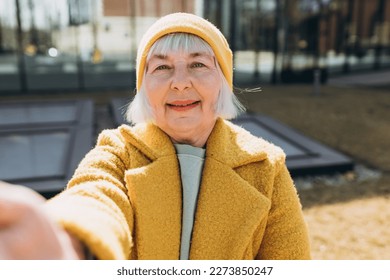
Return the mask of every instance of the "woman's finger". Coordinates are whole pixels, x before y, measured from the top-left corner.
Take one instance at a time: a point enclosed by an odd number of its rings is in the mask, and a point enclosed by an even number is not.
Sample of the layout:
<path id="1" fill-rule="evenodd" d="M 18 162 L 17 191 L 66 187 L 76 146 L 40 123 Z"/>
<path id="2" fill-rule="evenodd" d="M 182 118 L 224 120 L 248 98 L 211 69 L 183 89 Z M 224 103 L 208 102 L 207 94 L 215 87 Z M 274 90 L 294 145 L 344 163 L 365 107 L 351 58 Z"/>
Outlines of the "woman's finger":
<path id="1" fill-rule="evenodd" d="M 0 227 L 6 226 L 18 220 L 22 214 L 27 212 L 39 205 L 43 204 L 45 202 L 44 198 L 34 191 L 32 189 L 17 185 L 13 185 L 5 182 L 0 181 Z"/>

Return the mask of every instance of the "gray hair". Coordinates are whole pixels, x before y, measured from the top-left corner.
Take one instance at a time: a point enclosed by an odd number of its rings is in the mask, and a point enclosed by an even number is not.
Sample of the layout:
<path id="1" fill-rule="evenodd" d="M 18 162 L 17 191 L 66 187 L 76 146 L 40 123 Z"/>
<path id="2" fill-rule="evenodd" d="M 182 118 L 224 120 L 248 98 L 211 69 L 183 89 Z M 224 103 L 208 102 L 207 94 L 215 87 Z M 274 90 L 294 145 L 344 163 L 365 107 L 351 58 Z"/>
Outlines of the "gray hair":
<path id="1" fill-rule="evenodd" d="M 170 51 L 176 51 L 181 50 L 189 53 L 192 52 L 205 52 L 215 57 L 213 50 L 203 39 L 195 35 L 186 33 L 173 33 L 164 36 L 155 42 L 148 53 L 147 62 L 152 55 L 157 54 L 165 55 Z M 220 117 L 224 119 L 233 119 L 241 113 L 245 111 L 245 107 L 240 102 L 236 96 L 232 91 L 218 63 L 215 64 L 222 81 L 221 87 L 215 108 L 217 117 Z M 154 122 L 154 115 L 145 91 L 144 82 L 127 109 L 126 116 L 127 121 L 134 124 L 143 123 Z"/>

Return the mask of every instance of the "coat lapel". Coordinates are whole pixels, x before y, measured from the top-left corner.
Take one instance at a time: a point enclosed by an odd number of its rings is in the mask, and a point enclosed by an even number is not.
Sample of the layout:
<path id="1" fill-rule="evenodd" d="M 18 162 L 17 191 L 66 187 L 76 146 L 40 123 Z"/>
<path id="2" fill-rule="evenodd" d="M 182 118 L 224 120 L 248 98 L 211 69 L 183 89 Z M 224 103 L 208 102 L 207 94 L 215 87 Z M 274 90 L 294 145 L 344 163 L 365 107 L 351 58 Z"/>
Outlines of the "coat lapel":
<path id="1" fill-rule="evenodd" d="M 135 147 L 150 160 L 148 164 L 138 167 L 129 169 L 126 173 L 126 181 L 128 188 L 130 200 L 135 212 L 135 243 L 138 259 L 179 259 L 181 227 L 182 199 L 180 176 L 179 168 L 175 150 L 170 140 L 164 132 L 152 125 L 138 126 L 131 129 L 125 126 L 120 127 L 122 135 Z"/>
<path id="2" fill-rule="evenodd" d="M 232 169 L 221 163 L 212 159 L 207 159 L 205 165 L 203 175 L 203 180 L 198 200 L 197 211 L 194 227 L 190 256 L 191 259 L 242 259 L 247 257 L 247 248 L 251 246 L 251 242 L 254 235 L 261 222 L 266 216 L 270 207 L 270 201 L 242 178 Z M 251 253 L 249 257 L 254 257 Z"/>
<path id="3" fill-rule="evenodd" d="M 265 152 L 265 143 L 242 129 L 222 120 L 218 120 L 214 129 L 208 140 L 206 152 L 206 159 L 203 174 L 203 178 L 199 195 L 190 256 L 191 259 L 234 259 L 254 258 L 252 252 L 248 252 L 251 248 L 251 241 L 259 226 L 265 219 L 270 207 L 270 201 L 254 187 L 236 173 L 234 169 L 247 164 L 264 160 L 268 156 Z"/>

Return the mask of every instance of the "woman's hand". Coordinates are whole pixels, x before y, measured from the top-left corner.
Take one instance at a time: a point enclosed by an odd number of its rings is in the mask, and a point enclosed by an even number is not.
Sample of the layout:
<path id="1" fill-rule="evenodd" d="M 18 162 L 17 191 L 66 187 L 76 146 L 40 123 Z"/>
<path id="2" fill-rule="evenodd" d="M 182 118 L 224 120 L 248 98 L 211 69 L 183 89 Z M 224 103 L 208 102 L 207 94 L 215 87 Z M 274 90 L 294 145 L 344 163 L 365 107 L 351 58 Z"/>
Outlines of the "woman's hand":
<path id="1" fill-rule="evenodd" d="M 0 181 L 0 259 L 78 259 L 83 256 L 78 252 L 81 247 L 81 243 L 74 239 L 69 234 L 54 223 L 44 211 L 42 206 L 45 202 L 45 199 L 31 189 L 25 187 L 13 185 Z"/>

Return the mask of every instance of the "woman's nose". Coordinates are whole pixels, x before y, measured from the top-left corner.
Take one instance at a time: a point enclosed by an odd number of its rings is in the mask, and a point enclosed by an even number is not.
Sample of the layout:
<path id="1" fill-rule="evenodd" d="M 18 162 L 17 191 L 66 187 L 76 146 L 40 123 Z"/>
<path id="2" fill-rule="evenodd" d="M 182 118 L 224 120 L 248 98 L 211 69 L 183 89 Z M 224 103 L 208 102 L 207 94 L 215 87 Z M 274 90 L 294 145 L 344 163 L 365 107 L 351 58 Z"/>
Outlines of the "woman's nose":
<path id="1" fill-rule="evenodd" d="M 177 67 L 176 69 L 175 67 L 174 73 L 172 79 L 171 88 L 177 91 L 179 91 L 181 92 L 191 87 L 192 86 L 191 81 L 190 74 L 187 68 L 185 67 Z"/>

